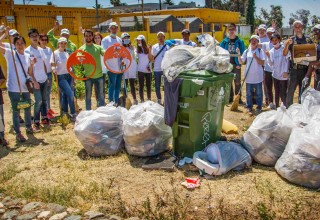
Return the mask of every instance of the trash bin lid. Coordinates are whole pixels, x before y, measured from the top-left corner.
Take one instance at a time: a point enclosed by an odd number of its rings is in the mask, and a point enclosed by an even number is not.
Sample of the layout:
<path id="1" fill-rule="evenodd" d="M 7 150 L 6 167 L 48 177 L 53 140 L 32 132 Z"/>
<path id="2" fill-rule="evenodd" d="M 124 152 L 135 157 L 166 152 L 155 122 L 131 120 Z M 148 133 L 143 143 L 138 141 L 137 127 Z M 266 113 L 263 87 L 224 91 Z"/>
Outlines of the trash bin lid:
<path id="1" fill-rule="evenodd" d="M 189 79 L 202 79 L 208 81 L 214 81 L 223 80 L 227 78 L 233 78 L 235 74 L 231 73 L 227 73 L 221 74 L 206 70 L 197 70 L 195 71 L 188 71 L 180 73 L 178 77 L 180 78 Z"/>
<path id="2" fill-rule="evenodd" d="M 188 71 L 180 73 L 179 76 L 184 76 L 199 77 L 212 77 L 213 75 L 217 75 L 217 73 L 211 71 L 205 70 L 198 70 L 194 71 Z"/>

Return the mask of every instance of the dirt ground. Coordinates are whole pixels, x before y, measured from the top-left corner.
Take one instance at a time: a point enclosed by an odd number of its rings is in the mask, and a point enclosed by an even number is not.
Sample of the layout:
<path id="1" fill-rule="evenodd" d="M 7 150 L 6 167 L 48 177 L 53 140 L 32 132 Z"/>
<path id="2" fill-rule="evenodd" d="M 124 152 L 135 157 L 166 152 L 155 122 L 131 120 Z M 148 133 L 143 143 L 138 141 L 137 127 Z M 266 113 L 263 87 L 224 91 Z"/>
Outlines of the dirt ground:
<path id="1" fill-rule="evenodd" d="M 80 143 L 74 134 L 73 123 L 64 128 L 59 125 L 53 125 L 49 128 L 44 128 L 42 132 L 32 135 L 28 135 L 28 141 L 23 144 L 16 143 L 12 128 L 10 108 L 7 94 L 5 94 L 5 113 L 6 137 L 10 143 L 9 149 L 0 148 L 0 192 L 34 201 L 52 202 L 68 206 L 79 208 L 83 211 L 92 210 L 97 210 L 108 213 L 118 214 L 123 217 L 138 216 L 144 219 L 320 219 L 320 200 L 319 191 L 311 190 L 288 183 L 277 174 L 273 167 L 267 167 L 255 164 L 250 168 L 240 172 L 230 172 L 226 175 L 214 177 L 210 179 L 201 178 L 201 187 L 194 190 L 187 190 L 181 184 L 185 177 L 199 177 L 199 172 L 189 168 L 177 169 L 173 172 L 159 171 L 145 171 L 140 167 L 148 159 L 129 156 L 123 151 L 117 155 L 103 158 L 94 158 L 86 156 Z M 225 135 L 228 139 L 239 138 L 248 128 L 255 117 L 246 114 L 243 106 L 239 106 L 239 112 L 230 112 L 230 106 L 225 106 L 224 118 L 238 126 L 240 135 Z M 57 100 L 53 99 L 54 110 L 57 110 Z M 80 100 L 80 106 L 84 107 L 84 102 Z"/>

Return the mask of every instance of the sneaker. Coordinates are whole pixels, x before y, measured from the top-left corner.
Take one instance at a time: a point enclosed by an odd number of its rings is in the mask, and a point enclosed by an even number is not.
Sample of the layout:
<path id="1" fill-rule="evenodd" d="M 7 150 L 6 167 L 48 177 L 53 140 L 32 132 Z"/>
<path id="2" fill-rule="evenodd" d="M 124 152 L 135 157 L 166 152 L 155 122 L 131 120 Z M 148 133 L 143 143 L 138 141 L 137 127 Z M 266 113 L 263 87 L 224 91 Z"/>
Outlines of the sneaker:
<path id="1" fill-rule="evenodd" d="M 37 123 L 34 123 L 34 127 L 33 132 L 39 132 L 41 130 L 41 126 L 39 122 L 35 122 Z"/>
<path id="2" fill-rule="evenodd" d="M 163 105 L 161 103 L 161 99 L 158 99 L 157 103 L 160 105 Z"/>
<path id="3" fill-rule="evenodd" d="M 48 114 L 52 115 L 56 114 L 58 113 L 56 113 L 51 109 L 49 109 L 48 112 Z"/>
<path id="4" fill-rule="evenodd" d="M 4 139 L 0 139 L 0 145 L 4 146 L 2 147 L 7 147 L 8 145 L 8 144 L 7 140 L 3 138 Z"/>
<path id="5" fill-rule="evenodd" d="M 134 99 L 134 103 L 132 104 L 137 105 L 138 103 L 137 99 Z"/>
<path id="6" fill-rule="evenodd" d="M 53 116 L 54 115 L 48 112 L 47 114 L 47 118 L 50 119 L 56 118 Z"/>
<path id="7" fill-rule="evenodd" d="M 19 117 L 19 123 L 23 124 L 24 123 L 25 123 L 24 119 L 20 116 Z"/>
<path id="8" fill-rule="evenodd" d="M 26 128 L 26 133 L 29 134 L 33 134 L 35 131 L 33 127 L 29 127 L 31 128 Z"/>
<path id="9" fill-rule="evenodd" d="M 76 122 L 77 115 L 75 114 L 69 119 L 73 122 Z"/>
<path id="10" fill-rule="evenodd" d="M 257 114 L 257 115 L 261 113 L 263 111 L 260 109 L 256 109 L 255 113 Z"/>
<path id="11" fill-rule="evenodd" d="M 45 118 L 41 120 L 41 124 L 51 125 L 50 124 L 50 122 L 48 118 Z"/>
<path id="12" fill-rule="evenodd" d="M 20 133 L 16 135 L 16 140 L 19 142 L 25 142 L 26 140 L 26 138 Z"/>
<path id="13" fill-rule="evenodd" d="M 251 115 L 253 114 L 253 110 L 248 108 L 247 108 L 246 112 Z"/>
<path id="14" fill-rule="evenodd" d="M 269 106 L 269 108 L 275 110 L 276 108 L 276 106 L 272 103 L 270 103 Z"/>

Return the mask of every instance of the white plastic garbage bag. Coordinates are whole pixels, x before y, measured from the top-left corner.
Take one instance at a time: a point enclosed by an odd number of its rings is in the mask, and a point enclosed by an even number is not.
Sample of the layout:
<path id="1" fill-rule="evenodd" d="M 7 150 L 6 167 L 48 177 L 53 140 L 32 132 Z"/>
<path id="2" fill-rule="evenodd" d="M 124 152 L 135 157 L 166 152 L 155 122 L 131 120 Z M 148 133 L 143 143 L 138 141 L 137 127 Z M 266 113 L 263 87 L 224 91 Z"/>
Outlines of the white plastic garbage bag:
<path id="1" fill-rule="evenodd" d="M 320 188 L 320 124 L 320 120 L 315 120 L 303 128 L 297 128 L 293 129 L 289 140 L 284 152 L 277 162 L 275 168 L 278 173 L 284 178 L 293 183 L 310 188 Z"/>
<path id="2" fill-rule="evenodd" d="M 122 112 L 127 110 L 122 108 L 118 108 L 111 106 L 106 106 L 104 107 L 100 107 L 96 110 L 86 111 L 82 111 L 77 117 L 76 124 L 75 122 L 74 132 L 88 154 L 92 156 L 103 156 L 112 155 L 118 153 L 123 146 L 124 145 L 123 141 L 122 118 Z"/>
<path id="3" fill-rule="evenodd" d="M 198 167 L 201 170 L 211 175 L 222 175 L 226 173 L 231 170 L 241 170 L 251 165 L 252 161 L 250 154 L 239 144 L 233 142 L 219 141 L 217 143 L 211 144 L 203 151 L 199 151 L 194 153 L 193 160 L 194 165 Z"/>
<path id="4" fill-rule="evenodd" d="M 292 120 L 295 123 L 299 126 L 304 126 L 309 123 L 310 118 L 311 116 L 309 112 L 309 110 L 304 108 L 303 105 L 299 104 L 295 103 L 297 104 L 292 104 L 287 110 L 287 112 L 289 116 Z"/>
<path id="5" fill-rule="evenodd" d="M 276 110 L 271 110 L 263 113 L 256 117 L 249 129 L 245 132 L 241 140 L 243 145 L 249 152 L 255 161 L 261 164 L 269 166 L 274 166 L 279 158 L 282 154 L 286 146 L 291 133 L 291 130 L 297 126 L 288 115 L 285 107 L 282 106 Z"/>
<path id="6" fill-rule="evenodd" d="M 124 115 L 123 120 L 124 137 L 125 145 L 128 154 L 142 157 L 149 156 L 153 156 L 168 150 L 172 140 L 172 132 L 171 128 L 164 123 L 164 107 L 154 102 L 149 101 L 144 103 L 132 106 L 128 112 Z"/>
<path id="7" fill-rule="evenodd" d="M 214 39 L 205 47 L 192 47 L 184 45 L 175 46 L 175 47 L 166 52 L 162 62 L 162 68 L 165 76 L 170 83 L 182 72 L 192 70 L 209 70 L 218 73 L 224 73 L 232 71 L 232 66 L 230 63 L 230 55 L 228 51 L 220 47 Z"/>
<path id="8" fill-rule="evenodd" d="M 301 103 L 307 110 L 311 108 L 311 107 L 316 105 L 320 105 L 320 92 L 310 87 L 309 87 L 302 93 L 301 98 Z"/>

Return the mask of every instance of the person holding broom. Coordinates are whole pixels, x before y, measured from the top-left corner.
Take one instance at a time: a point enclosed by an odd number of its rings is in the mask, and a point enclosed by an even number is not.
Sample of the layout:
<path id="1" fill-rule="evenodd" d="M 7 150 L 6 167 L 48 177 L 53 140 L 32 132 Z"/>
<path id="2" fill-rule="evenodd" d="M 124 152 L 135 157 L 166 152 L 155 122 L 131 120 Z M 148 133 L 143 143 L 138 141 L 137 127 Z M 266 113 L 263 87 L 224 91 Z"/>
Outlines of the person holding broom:
<path id="1" fill-rule="evenodd" d="M 256 35 L 252 35 L 250 39 L 250 47 L 246 50 L 244 52 L 241 57 L 238 57 L 238 62 L 241 64 L 247 63 L 245 71 L 246 93 L 246 97 L 247 111 L 251 114 L 253 114 L 253 92 L 256 91 L 256 99 L 257 105 L 256 114 L 260 114 L 262 110 L 263 94 L 262 90 L 263 74 L 263 67 L 265 58 L 264 53 L 258 46 L 259 42 L 259 37 Z M 236 48 L 237 54 L 240 55 L 241 53 L 240 49 Z"/>
<path id="2" fill-rule="evenodd" d="M 13 127 L 16 134 L 16 140 L 19 142 L 25 142 L 26 138 L 22 134 L 20 128 L 19 117 L 20 113 L 20 109 L 18 109 L 18 103 L 22 100 L 26 101 L 30 101 L 30 94 L 27 87 L 26 82 L 30 78 L 29 74 L 32 74 L 33 69 L 36 59 L 31 60 L 29 55 L 25 54 L 26 40 L 21 36 L 15 37 L 13 42 L 16 49 L 15 50 L 6 48 L 0 45 L 0 52 L 3 53 L 7 63 L 8 68 L 7 71 L 7 85 L 8 92 L 12 107 L 12 115 Z M 25 124 L 27 133 L 33 133 L 34 131 L 32 127 L 31 116 L 31 106 L 24 108 Z M 6 29 L 6 34 L 9 35 L 9 28 Z"/>

